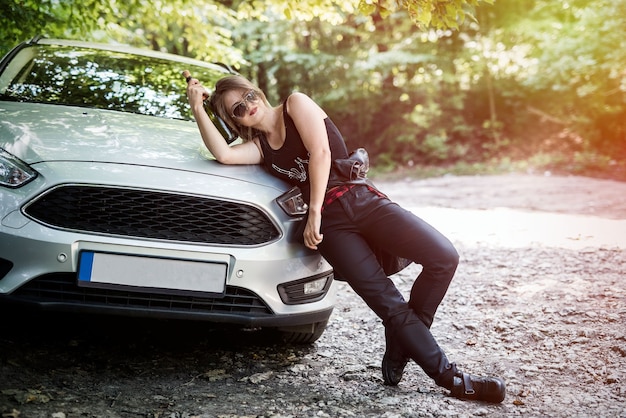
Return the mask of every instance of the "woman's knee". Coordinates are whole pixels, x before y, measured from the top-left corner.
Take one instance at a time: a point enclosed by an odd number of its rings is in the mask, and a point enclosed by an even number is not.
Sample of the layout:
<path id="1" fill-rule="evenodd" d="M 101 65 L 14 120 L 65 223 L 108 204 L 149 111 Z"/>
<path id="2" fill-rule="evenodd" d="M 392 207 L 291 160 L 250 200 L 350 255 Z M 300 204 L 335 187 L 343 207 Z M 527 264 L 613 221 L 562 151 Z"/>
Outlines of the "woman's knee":
<path id="1" fill-rule="evenodd" d="M 445 257 L 445 261 L 448 266 L 453 269 L 456 270 L 460 260 L 460 256 L 458 252 L 454 246 L 450 243 L 445 253 L 446 253 Z"/>
<path id="2" fill-rule="evenodd" d="M 446 239 L 446 242 L 442 244 L 436 253 L 436 256 L 425 263 L 424 268 L 433 269 L 453 275 L 457 268 L 460 260 L 460 257 L 458 252 L 451 242 Z"/>

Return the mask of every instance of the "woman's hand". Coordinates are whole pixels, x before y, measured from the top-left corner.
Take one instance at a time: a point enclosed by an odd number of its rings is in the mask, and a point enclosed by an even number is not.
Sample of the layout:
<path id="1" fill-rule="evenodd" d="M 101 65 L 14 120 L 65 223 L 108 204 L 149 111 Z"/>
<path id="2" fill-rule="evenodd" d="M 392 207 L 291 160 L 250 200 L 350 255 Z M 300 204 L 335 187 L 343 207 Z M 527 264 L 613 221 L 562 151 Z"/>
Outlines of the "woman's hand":
<path id="1" fill-rule="evenodd" d="M 304 244 L 309 248 L 313 250 L 318 250 L 317 245 L 321 243 L 323 239 L 323 234 L 320 233 L 321 223 L 321 213 L 317 212 L 309 212 L 306 225 L 303 234 Z"/>
<path id="2" fill-rule="evenodd" d="M 193 111 L 195 112 L 200 109 L 203 109 L 203 101 L 209 96 L 207 91 L 205 87 L 200 83 L 198 79 L 191 78 L 188 83 L 187 90 L 187 94 L 188 100 Z"/>
<path id="3" fill-rule="evenodd" d="M 254 140 L 231 146 L 227 144 L 222 135 L 211 120 L 204 108 L 204 100 L 210 96 L 209 91 L 202 85 L 198 79 L 192 77 L 188 71 L 184 71 L 183 74 L 187 81 L 187 96 L 190 106 L 199 128 L 202 139 L 206 147 L 213 155 L 218 162 L 225 164 L 258 164 L 262 162 L 262 153 Z"/>

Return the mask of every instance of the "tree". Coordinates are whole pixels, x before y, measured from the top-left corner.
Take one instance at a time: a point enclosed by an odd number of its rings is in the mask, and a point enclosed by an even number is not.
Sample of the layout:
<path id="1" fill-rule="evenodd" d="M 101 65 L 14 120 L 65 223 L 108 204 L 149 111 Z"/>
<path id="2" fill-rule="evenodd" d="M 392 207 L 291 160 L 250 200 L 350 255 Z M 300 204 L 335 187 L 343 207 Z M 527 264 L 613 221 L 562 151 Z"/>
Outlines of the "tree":
<path id="1" fill-rule="evenodd" d="M 499 0 L 495 6 L 478 15 L 482 26 L 489 26 L 483 37 L 502 50 L 497 56 L 500 61 L 508 54 L 511 58 L 509 67 L 497 67 L 495 60 L 491 65 L 501 108 L 498 117 L 518 143 L 537 150 L 568 149 L 581 153 L 602 153 L 618 160 L 626 157 L 626 64 L 626 41 L 623 35 L 626 12 L 626 0 L 576 0 L 568 2 L 556 2 L 549 0 Z"/>
<path id="2" fill-rule="evenodd" d="M 423 27 L 457 27 L 467 16 L 471 16 L 471 9 L 481 2 L 490 3 L 494 0 L 303 0 L 296 2 L 289 0 L 212 0 L 203 1 L 189 0 L 156 0 L 147 2 L 140 0 L 0 0 L 0 9 L 4 11 L 0 16 L 0 54 L 4 53 L 17 43 L 39 34 L 77 38 L 99 37 L 99 30 L 112 30 L 111 25 L 119 30 L 142 24 L 153 27 L 167 21 L 167 28 L 159 27 L 156 32 L 151 30 L 147 34 L 153 42 L 157 31 L 161 37 L 170 32 L 173 36 L 193 37 L 202 32 L 202 24 L 213 23 L 219 24 L 228 19 L 229 10 L 237 10 L 239 15 L 248 18 L 263 18 L 268 9 L 280 13 L 289 20 L 308 21 L 314 19 L 339 23 L 343 14 L 358 10 L 365 14 L 379 14 L 384 17 L 397 10 L 405 8 L 412 19 Z M 228 46 L 224 39 L 218 37 L 216 46 Z M 185 53 L 186 47 L 178 44 L 176 52 Z M 190 40 L 187 46 L 197 47 Z M 171 20 L 162 20 L 157 17 L 173 18 Z M 198 25 L 190 30 L 190 25 Z"/>
<path id="3" fill-rule="evenodd" d="M 534 151 L 565 144 L 580 152 L 600 152 L 617 160 L 626 156 L 626 43 L 623 33 L 626 0 L 571 0 L 563 3 L 550 0 L 499 0 L 489 7 L 490 0 L 228 0 L 126 0 L 0 0 L 2 7 L 0 38 L 3 53 L 17 42 L 38 34 L 107 42 L 112 41 L 172 52 L 204 60 L 228 62 L 261 86 L 275 104 L 296 88 L 313 96 L 341 127 L 351 147 L 365 145 L 379 161 L 407 164 L 414 162 L 434 163 L 483 160 L 508 152 L 524 157 Z"/>
<path id="4" fill-rule="evenodd" d="M 537 71 L 525 81 L 524 85 L 531 94 L 528 104 L 562 123 L 563 127 L 573 131 L 578 139 L 583 141 L 583 148 L 600 150 L 615 156 L 626 157 L 626 41 L 623 35 L 626 19 L 626 0 L 575 1 L 557 8 L 553 3 L 546 0 L 537 2 L 533 12 L 534 20 L 525 19 L 519 25 L 528 25 L 531 29 L 520 27 L 537 47 L 531 55 L 537 60 Z M 554 15 L 559 17 L 555 24 Z"/>
<path id="5" fill-rule="evenodd" d="M 395 12 L 402 9 L 406 10 L 410 19 L 419 26 L 423 28 L 448 29 L 451 28 L 458 29 L 465 21 L 467 17 L 476 20 L 473 15 L 475 7 L 481 2 L 493 4 L 493 0 L 361 0 L 359 4 L 359 10 L 365 14 L 379 14 L 384 18 Z"/>

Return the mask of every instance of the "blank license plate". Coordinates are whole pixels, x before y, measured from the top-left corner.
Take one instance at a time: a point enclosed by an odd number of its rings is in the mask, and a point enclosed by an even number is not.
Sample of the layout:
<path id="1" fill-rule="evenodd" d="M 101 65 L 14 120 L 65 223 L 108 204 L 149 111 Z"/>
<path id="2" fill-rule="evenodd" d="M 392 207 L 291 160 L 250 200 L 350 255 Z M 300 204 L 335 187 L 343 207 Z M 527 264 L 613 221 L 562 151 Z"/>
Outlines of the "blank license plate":
<path id="1" fill-rule="evenodd" d="M 80 258 L 78 277 L 78 285 L 99 287 L 128 286 L 146 288 L 217 293 L 224 293 L 227 264 L 172 259 L 124 255 L 83 251 Z"/>

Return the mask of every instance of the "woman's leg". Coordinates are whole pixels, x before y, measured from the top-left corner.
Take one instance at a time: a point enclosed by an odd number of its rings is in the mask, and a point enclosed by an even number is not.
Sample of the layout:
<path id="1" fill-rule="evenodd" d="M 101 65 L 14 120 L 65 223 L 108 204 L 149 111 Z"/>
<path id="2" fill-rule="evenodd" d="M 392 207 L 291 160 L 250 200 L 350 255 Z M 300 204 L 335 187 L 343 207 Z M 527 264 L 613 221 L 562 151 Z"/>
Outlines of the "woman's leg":
<path id="1" fill-rule="evenodd" d="M 422 270 L 413 284 L 410 295 L 409 305 L 429 329 L 432 324 L 435 313 L 447 291 L 458 265 L 459 255 L 450 241 L 437 230 L 417 216 L 394 203 L 380 205 L 378 209 L 370 215 L 362 225 L 362 229 L 367 241 L 382 248 L 391 253 L 410 260 L 422 266 Z"/>
<path id="2" fill-rule="evenodd" d="M 401 345 L 406 355 L 415 360 L 436 383 L 449 389 L 451 388 L 455 370 L 433 337 L 428 327 L 409 306 L 393 283 L 385 274 L 360 230 L 369 210 L 364 213 L 353 213 L 352 209 L 345 210 L 344 206 L 336 202 L 325 209 L 322 224 L 323 241 L 319 246 L 321 253 L 334 268 L 337 275 L 347 281 L 355 291 L 382 320 L 386 328 Z M 379 198 L 369 194 L 360 198 L 360 204 L 366 203 L 364 199 L 370 199 L 371 205 L 379 205 Z"/>
<path id="3" fill-rule="evenodd" d="M 504 399 L 504 382 L 496 378 L 481 378 L 458 371 L 455 365 L 450 363 L 430 332 L 429 328 L 438 306 L 446 292 L 458 262 L 458 254 L 450 242 L 432 227 L 414 215 L 387 200 L 374 195 L 364 187 L 358 187 L 351 190 L 346 198 L 332 204 L 325 211 L 322 222 L 323 243 L 319 246 L 321 253 L 333 266 L 339 276 L 346 280 L 384 322 L 387 340 L 399 345 L 403 355 L 412 358 L 439 385 L 451 390 L 455 397 L 500 402 Z M 411 307 L 404 299 L 391 280 L 386 276 L 371 249 L 370 244 L 379 245 L 387 251 L 421 264 L 424 268 L 411 290 Z M 407 362 L 400 359 L 402 370 Z"/>

